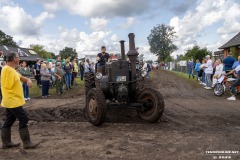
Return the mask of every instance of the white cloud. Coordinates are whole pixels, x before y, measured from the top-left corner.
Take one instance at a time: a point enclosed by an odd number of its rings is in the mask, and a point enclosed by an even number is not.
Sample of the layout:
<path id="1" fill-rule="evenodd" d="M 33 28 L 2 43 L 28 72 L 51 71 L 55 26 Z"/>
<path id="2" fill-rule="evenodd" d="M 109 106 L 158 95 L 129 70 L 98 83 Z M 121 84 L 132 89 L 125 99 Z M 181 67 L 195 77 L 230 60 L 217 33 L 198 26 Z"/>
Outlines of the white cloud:
<path id="1" fill-rule="evenodd" d="M 94 31 L 100 31 L 105 30 L 106 27 L 108 23 L 108 20 L 103 17 L 104 18 L 91 18 L 90 21 L 90 28 Z"/>
<path id="2" fill-rule="evenodd" d="M 224 38 L 229 37 L 229 33 L 235 33 L 239 31 L 240 23 L 240 4 L 235 2 L 234 0 L 199 0 L 197 7 L 193 10 L 188 12 L 181 18 L 177 16 L 173 17 L 170 21 L 170 25 L 174 27 L 177 33 L 178 37 L 176 43 L 179 48 L 179 50 L 174 53 L 174 55 L 178 54 L 182 54 L 188 49 L 193 46 L 197 44 L 203 47 L 209 46 L 211 50 L 215 51 L 219 47 L 218 43 L 223 40 L 216 42 L 207 39 L 215 33 L 208 33 L 207 29 L 217 23 L 222 24 L 222 26 L 217 29 L 216 33 L 220 35 Z M 199 34 L 201 39 L 199 43 Z"/>
<path id="3" fill-rule="evenodd" d="M 124 29 L 126 29 L 132 26 L 137 22 L 135 18 L 133 17 L 128 17 L 126 23 L 121 24 L 120 23 L 119 28 Z"/>
<path id="4" fill-rule="evenodd" d="M 30 36 L 34 36 L 39 34 L 43 23 L 47 18 L 54 18 L 54 15 L 47 12 L 45 12 L 41 13 L 38 17 L 35 18 L 33 17 L 29 14 L 24 11 L 24 9 L 18 6 L 14 6 L 10 5 L 12 6 L 3 6 L 1 10 L 0 11 L 0 20 L 1 18 L 0 28 L 5 32 L 9 34 L 17 35 Z"/>
<path id="5" fill-rule="evenodd" d="M 111 41 L 115 41 L 114 42 L 118 41 L 118 36 L 115 34 L 114 33 L 111 37 Z"/>
<path id="6" fill-rule="evenodd" d="M 55 10 L 59 10 L 63 9 L 68 11 L 68 12 L 72 14 L 77 15 L 88 17 L 103 17 L 101 16 L 110 17 L 119 16 L 126 17 L 134 15 L 138 15 L 143 13 L 150 9 L 151 4 L 150 4 L 148 0 L 130 0 L 132 1 L 126 0 L 117 1 L 113 0 L 72 0 L 50 0 L 52 1 L 46 0 L 33 0 L 40 3 L 47 9 L 52 11 Z"/>
<path id="7" fill-rule="evenodd" d="M 55 17 L 55 15 L 47 12 L 42 12 L 39 16 L 35 18 L 36 23 L 39 24 L 43 24 L 44 20 L 49 19 L 51 19 Z"/>

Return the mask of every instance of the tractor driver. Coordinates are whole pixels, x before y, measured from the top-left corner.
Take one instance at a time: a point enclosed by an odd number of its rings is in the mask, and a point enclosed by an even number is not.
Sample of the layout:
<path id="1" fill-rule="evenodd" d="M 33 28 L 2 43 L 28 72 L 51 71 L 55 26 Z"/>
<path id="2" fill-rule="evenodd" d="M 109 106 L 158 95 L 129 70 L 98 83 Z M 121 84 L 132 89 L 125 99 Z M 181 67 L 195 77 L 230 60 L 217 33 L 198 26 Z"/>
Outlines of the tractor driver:
<path id="1" fill-rule="evenodd" d="M 108 60 L 110 56 L 108 55 L 110 54 L 106 53 L 106 48 L 107 47 L 103 46 L 101 48 L 101 53 L 98 53 L 97 57 L 96 61 L 97 59 L 97 66 L 104 66 Z"/>

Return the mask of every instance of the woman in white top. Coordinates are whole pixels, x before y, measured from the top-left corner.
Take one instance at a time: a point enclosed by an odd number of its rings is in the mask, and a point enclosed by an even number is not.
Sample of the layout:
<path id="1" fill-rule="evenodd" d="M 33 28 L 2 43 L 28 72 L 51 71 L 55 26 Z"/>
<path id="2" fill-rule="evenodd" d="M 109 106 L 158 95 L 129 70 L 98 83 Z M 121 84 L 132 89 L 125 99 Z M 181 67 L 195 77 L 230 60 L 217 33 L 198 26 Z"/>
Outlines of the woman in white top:
<path id="1" fill-rule="evenodd" d="M 212 86 L 213 88 L 216 83 L 217 83 L 217 79 L 221 77 L 222 75 L 223 69 L 223 65 L 221 61 L 221 59 L 217 59 L 219 60 L 216 60 L 215 64 L 216 62 L 216 70 L 214 75 L 213 76 L 213 82 Z"/>

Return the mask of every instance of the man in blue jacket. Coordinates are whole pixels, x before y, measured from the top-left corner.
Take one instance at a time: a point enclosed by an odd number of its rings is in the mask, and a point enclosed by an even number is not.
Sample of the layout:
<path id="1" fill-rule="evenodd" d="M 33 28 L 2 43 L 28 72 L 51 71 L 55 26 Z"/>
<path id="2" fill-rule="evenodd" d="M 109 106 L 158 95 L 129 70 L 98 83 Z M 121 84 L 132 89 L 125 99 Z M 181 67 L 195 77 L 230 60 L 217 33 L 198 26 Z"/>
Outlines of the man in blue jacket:
<path id="1" fill-rule="evenodd" d="M 196 59 L 195 69 L 196 73 L 197 80 L 198 82 L 198 75 L 200 71 L 201 62 L 200 64 L 199 59 Z"/>
<path id="2" fill-rule="evenodd" d="M 228 58 L 227 56 L 223 61 L 224 65 L 225 65 L 224 69 L 226 72 L 227 73 L 231 71 L 232 69 L 232 67 L 234 63 L 236 60 L 233 56 L 232 58 L 232 54 L 230 51 L 228 54 Z"/>

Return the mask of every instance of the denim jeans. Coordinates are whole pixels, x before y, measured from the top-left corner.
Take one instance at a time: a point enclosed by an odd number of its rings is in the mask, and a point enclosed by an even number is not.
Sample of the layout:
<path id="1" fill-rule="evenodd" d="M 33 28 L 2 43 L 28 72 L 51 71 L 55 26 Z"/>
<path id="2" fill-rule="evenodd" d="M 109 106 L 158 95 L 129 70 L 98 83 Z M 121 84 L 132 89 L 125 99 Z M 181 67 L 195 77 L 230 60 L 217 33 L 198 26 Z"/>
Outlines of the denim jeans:
<path id="1" fill-rule="evenodd" d="M 212 87 L 211 75 L 213 74 L 207 74 L 205 75 L 206 79 L 206 86 L 208 87 Z"/>
<path id="2" fill-rule="evenodd" d="M 3 125 L 3 128 L 9 128 L 13 125 L 17 118 L 19 121 L 19 129 L 26 128 L 29 120 L 23 108 L 20 106 L 21 107 L 13 108 L 6 108 L 6 119 Z"/>
<path id="3" fill-rule="evenodd" d="M 198 78 L 199 71 L 196 71 L 196 78 L 198 82 L 198 80 L 199 76 Z"/>
<path id="4" fill-rule="evenodd" d="M 193 75 L 192 69 L 188 69 L 188 74 L 189 76 Z"/>
<path id="5" fill-rule="evenodd" d="M 65 77 L 66 75 L 66 86 L 68 90 L 71 86 L 71 82 L 72 74 L 70 73 L 66 73 Z"/>
<path id="6" fill-rule="evenodd" d="M 205 76 L 205 72 L 203 70 L 201 81 L 202 79 L 202 83 L 206 83 Z"/>
<path id="7" fill-rule="evenodd" d="M 50 84 L 49 80 L 44 80 L 40 81 L 42 82 L 42 96 L 46 96 L 50 94 L 48 92 L 49 90 L 49 82 Z"/>
<path id="8" fill-rule="evenodd" d="M 28 88 L 27 83 L 23 83 L 23 86 L 24 98 L 29 98 L 29 86 Z"/>
<path id="9" fill-rule="evenodd" d="M 83 81 L 84 75 L 84 71 L 80 71 L 81 79 L 81 81 Z"/>

